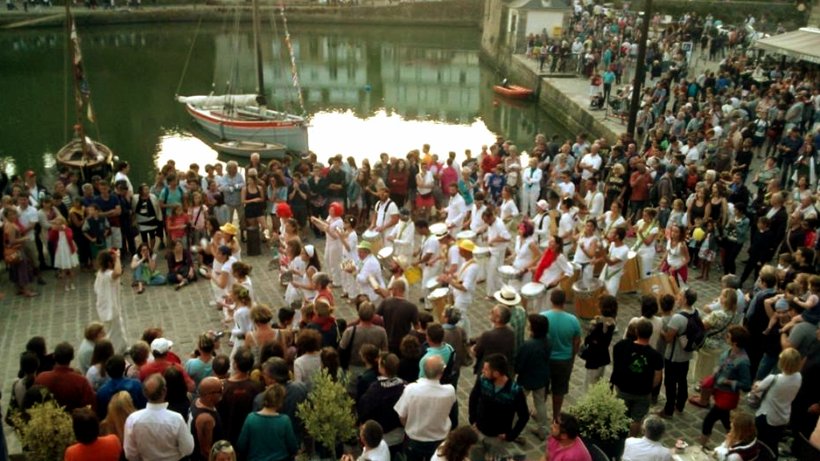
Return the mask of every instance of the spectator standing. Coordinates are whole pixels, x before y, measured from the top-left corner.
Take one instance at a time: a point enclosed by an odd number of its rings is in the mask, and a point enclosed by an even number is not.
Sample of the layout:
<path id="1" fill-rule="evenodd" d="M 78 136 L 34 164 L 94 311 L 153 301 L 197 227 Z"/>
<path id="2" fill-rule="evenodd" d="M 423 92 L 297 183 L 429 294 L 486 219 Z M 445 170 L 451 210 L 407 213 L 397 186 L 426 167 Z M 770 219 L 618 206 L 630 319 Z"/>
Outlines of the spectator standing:
<path id="1" fill-rule="evenodd" d="M 100 436 L 100 424 L 93 410 L 89 408 L 74 409 L 71 416 L 74 435 L 77 442 L 67 448 L 63 460 L 68 461 L 84 461 L 90 459 L 98 461 L 119 461 L 122 450 L 120 441 L 115 434 Z"/>
<path id="2" fill-rule="evenodd" d="M 215 377 L 208 377 L 203 379 L 199 390 L 199 396 L 191 406 L 191 430 L 194 442 L 194 449 L 190 459 L 194 461 L 205 461 L 209 459 L 212 446 L 214 442 L 223 439 L 225 435 L 220 416 L 216 409 L 216 405 L 221 401 L 224 390 L 222 381 Z"/>
<path id="3" fill-rule="evenodd" d="M 778 448 L 785 429 L 790 420 L 792 404 L 802 384 L 802 376 L 800 372 L 802 361 L 801 355 L 795 348 L 786 348 L 780 354 L 778 364 L 781 373 L 770 375 L 755 384 L 752 391 L 763 395 L 762 401 L 755 414 L 755 423 L 760 440 L 772 449 L 775 455 L 778 456 Z"/>
<path id="4" fill-rule="evenodd" d="M 666 391 L 666 404 L 660 415 L 667 418 L 672 417 L 675 410 L 682 412 L 685 407 L 688 397 L 688 391 L 687 378 L 690 361 L 694 353 L 686 350 L 687 338 L 685 334 L 690 316 L 698 315 L 693 306 L 697 299 L 697 293 L 691 288 L 679 293 L 677 301 L 680 310 L 671 317 L 664 331 L 663 336 L 667 345 L 665 353 L 664 377 L 664 383 Z"/>
<path id="5" fill-rule="evenodd" d="M 194 443 L 192 435 L 185 421 L 179 413 L 168 410 L 168 405 L 165 399 L 166 393 L 166 381 L 160 374 L 153 374 L 146 379 L 143 384 L 143 390 L 148 401 L 146 408 L 135 412 L 128 416 L 125 424 L 124 437 L 124 449 L 126 457 L 129 461 L 148 459 L 159 461 L 176 461 L 191 454 L 194 448 Z"/>
<path id="6" fill-rule="evenodd" d="M 548 337 L 549 327 L 549 322 L 545 316 L 537 314 L 529 314 L 527 318 L 530 326 L 531 338 L 525 341 L 518 350 L 516 356 L 515 370 L 517 378 L 517 384 L 522 387 L 527 394 L 531 393 L 535 410 L 534 415 L 536 426 L 533 432 L 539 439 L 544 440 L 547 436 L 546 390 L 549 384 L 549 364 L 551 352 L 551 345 Z"/>
<path id="7" fill-rule="evenodd" d="M 515 351 L 515 334 L 508 324 L 511 317 L 510 309 L 506 306 L 500 304 L 493 307 L 490 313 L 490 320 L 492 328 L 482 333 L 477 340 L 473 348 L 473 354 L 475 358 L 474 372 L 477 377 L 483 371 L 483 362 L 485 358 L 495 354 L 501 354 L 507 359 L 507 363 L 514 363 Z"/>
<path id="8" fill-rule="evenodd" d="M 284 401 L 286 392 L 283 386 L 275 384 L 264 390 L 263 407 L 260 411 L 248 414 L 242 426 L 236 446 L 242 458 L 248 461 L 277 460 L 290 460 L 294 458 L 298 450 L 299 446 L 289 417 L 279 412 Z"/>
<path id="9" fill-rule="evenodd" d="M 564 307 L 566 300 L 566 294 L 559 288 L 554 288 L 550 294 L 550 301 L 553 307 L 542 313 L 549 321 L 551 350 L 549 368 L 550 384 L 547 388 L 547 393 L 552 393 L 552 416 L 560 415 L 564 397 L 569 391 L 569 382 L 575 358 L 579 351 L 581 342 L 581 330 L 579 321 L 574 315 L 565 311 Z"/>
<path id="10" fill-rule="evenodd" d="M 451 422 L 448 416 L 452 407 L 456 402 L 455 389 L 450 385 L 441 384 L 440 380 L 443 375 L 445 365 L 439 356 L 431 356 L 423 363 L 424 377 L 414 383 L 408 384 L 394 408 L 404 426 L 407 437 L 407 461 L 423 461 L 430 460 L 437 448 L 446 437 L 451 428 Z"/>
<path id="11" fill-rule="evenodd" d="M 472 460 L 483 460 L 486 456 L 506 458 L 520 455 L 520 449 L 513 443 L 524 429 L 529 419 L 529 413 L 523 388 L 514 382 L 509 376 L 509 362 L 502 354 L 492 354 L 487 357 L 482 366 L 481 375 L 470 393 L 469 404 L 469 419 L 479 433 L 479 441 L 473 449 L 471 456 Z"/>
<path id="12" fill-rule="evenodd" d="M 386 332 L 388 340 L 388 348 L 391 353 L 398 354 L 401 341 L 412 329 L 414 324 L 418 322 L 419 311 L 416 305 L 408 301 L 405 297 L 407 289 L 406 283 L 402 279 L 398 279 L 391 282 L 389 287 L 390 297 L 386 298 L 379 306 L 377 312 L 384 320 L 384 328 Z"/>
<path id="13" fill-rule="evenodd" d="M 74 348 L 68 343 L 64 342 L 55 346 L 54 357 L 55 364 L 53 370 L 43 372 L 38 374 L 34 380 L 34 384 L 46 387 L 60 406 L 69 411 L 89 405 L 93 408 L 95 404 L 95 394 L 88 380 L 69 366 L 74 357 Z"/>
<path id="14" fill-rule="evenodd" d="M 233 358 L 233 373 L 224 383 L 223 396 L 217 407 L 224 429 L 225 436 L 234 446 L 238 446 L 240 435 L 247 416 L 252 413 L 254 399 L 263 389 L 262 384 L 250 379 L 250 373 L 253 369 L 254 361 L 253 354 L 249 348 L 241 347 L 237 351 Z M 277 411 L 281 406 L 281 400 L 276 407 Z M 282 397 L 284 400 L 284 391 Z"/>
<path id="15" fill-rule="evenodd" d="M 145 408 L 146 400 L 142 391 L 142 387 L 139 381 L 132 378 L 124 377 L 125 365 L 125 358 L 121 355 L 114 355 L 107 360 L 105 364 L 105 369 L 109 380 L 99 388 L 96 395 L 97 403 L 97 415 L 102 420 L 106 418 L 109 404 L 114 395 L 121 391 L 125 391 L 129 394 L 134 405 L 138 409 Z"/>

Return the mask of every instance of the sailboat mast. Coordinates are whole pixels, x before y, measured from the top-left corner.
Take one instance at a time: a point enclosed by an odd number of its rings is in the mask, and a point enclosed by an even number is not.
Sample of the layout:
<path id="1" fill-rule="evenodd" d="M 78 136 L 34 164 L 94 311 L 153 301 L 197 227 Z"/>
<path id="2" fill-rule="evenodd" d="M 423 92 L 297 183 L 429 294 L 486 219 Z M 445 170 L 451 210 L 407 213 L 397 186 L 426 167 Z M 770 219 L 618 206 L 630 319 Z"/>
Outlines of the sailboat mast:
<path id="1" fill-rule="evenodd" d="M 253 27 L 254 48 L 256 64 L 256 70 L 257 86 L 256 90 L 260 106 L 266 105 L 263 74 L 262 50 L 260 40 L 260 31 L 261 27 L 260 22 L 260 18 L 258 0 L 253 0 L 252 5 Z"/>
<path id="2" fill-rule="evenodd" d="M 87 144 L 83 121 L 82 97 L 80 87 L 80 83 L 77 69 L 76 50 L 79 45 L 74 43 L 72 35 L 76 33 L 74 21 L 70 11 L 70 1 L 65 1 L 66 17 L 66 22 L 67 42 L 69 51 L 68 56 L 70 60 L 70 65 L 74 90 L 74 101 L 77 118 L 77 121 L 74 127 L 75 134 L 80 140 L 82 148 L 83 158 L 87 158 L 89 147 Z M 75 39 L 79 42 L 79 36 Z"/>

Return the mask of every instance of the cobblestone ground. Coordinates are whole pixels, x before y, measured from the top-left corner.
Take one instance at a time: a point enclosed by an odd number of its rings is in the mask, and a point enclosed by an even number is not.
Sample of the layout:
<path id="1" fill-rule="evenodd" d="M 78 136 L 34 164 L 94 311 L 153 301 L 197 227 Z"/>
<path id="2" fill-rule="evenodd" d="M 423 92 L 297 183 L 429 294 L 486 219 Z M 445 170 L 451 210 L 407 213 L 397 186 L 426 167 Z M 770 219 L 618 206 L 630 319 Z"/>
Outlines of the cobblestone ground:
<path id="1" fill-rule="evenodd" d="M 9 390 L 17 371 L 19 354 L 30 337 L 40 335 L 45 337 L 50 348 L 64 340 L 79 345 L 84 326 L 95 318 L 93 284 L 93 274 L 85 273 L 80 275 L 76 291 L 64 292 L 60 283 L 51 271 L 46 277 L 48 284 L 40 289 L 40 296 L 31 300 L 13 296 L 13 288 L 5 284 L 6 299 L 0 302 L 0 318 L 2 322 L 2 335 L 0 339 L 0 375 L 5 396 L 2 407 L 7 408 Z M 193 350 L 196 337 L 203 331 L 220 327 L 220 314 L 208 305 L 210 290 L 206 281 L 199 281 L 179 291 L 175 291 L 170 287 L 150 287 L 139 296 L 130 289 L 131 274 L 123 277 L 123 303 L 129 340 L 136 340 L 146 327 L 158 326 L 163 328 L 167 337 L 175 341 L 174 350 L 183 357 Z M 278 272 L 266 270 L 267 260 L 264 256 L 243 258 L 255 267 L 252 276 L 260 301 L 275 307 L 283 306 L 283 291 L 277 283 Z M 671 421 L 667 441 L 682 437 L 692 442 L 696 437 L 705 411 L 691 407 Z M 619 293 L 618 330 L 623 331 L 629 318 L 639 315 L 638 293 Z M 478 295 L 481 299 L 469 313 L 475 335 L 489 328 L 488 312 L 492 304 Z M 566 404 L 572 404 L 583 392 L 584 372 L 583 361 L 577 359 L 571 382 L 571 391 Z M 468 395 L 475 378 L 471 370 L 463 369 L 458 393 L 462 416 L 466 415 Z M 718 294 L 717 276 L 713 275 L 711 283 L 696 282 L 692 284 L 702 300 L 713 300 Z M 527 432 L 524 446 L 530 459 L 539 459 L 543 452 L 543 445 Z M 355 318 L 353 308 L 343 301 L 338 310 L 339 316 L 349 319 Z M 411 292 L 410 300 L 418 300 L 422 295 L 417 285 Z M 8 437 L 13 451 L 19 451 L 19 446 L 13 437 Z M 714 439 L 719 440 L 722 434 L 719 424 Z M 480 285 L 478 292 L 483 293 L 484 287 Z"/>

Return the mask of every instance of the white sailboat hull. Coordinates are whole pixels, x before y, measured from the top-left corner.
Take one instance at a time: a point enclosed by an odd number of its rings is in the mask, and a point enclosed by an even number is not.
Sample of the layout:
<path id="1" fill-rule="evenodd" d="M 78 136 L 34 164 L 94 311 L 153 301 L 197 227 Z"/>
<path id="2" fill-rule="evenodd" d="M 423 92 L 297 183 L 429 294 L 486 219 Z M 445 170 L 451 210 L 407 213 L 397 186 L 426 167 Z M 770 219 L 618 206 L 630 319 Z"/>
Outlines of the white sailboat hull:
<path id="1" fill-rule="evenodd" d="M 223 105 L 201 105 L 196 103 L 212 103 L 216 97 L 206 97 L 179 97 L 178 100 L 186 104 L 186 110 L 204 130 L 221 139 L 236 141 L 249 141 L 282 144 L 290 151 L 299 152 L 308 152 L 308 144 L 307 123 L 303 117 L 261 108 L 255 105 L 239 106 L 235 105 L 230 113 L 226 112 Z"/>

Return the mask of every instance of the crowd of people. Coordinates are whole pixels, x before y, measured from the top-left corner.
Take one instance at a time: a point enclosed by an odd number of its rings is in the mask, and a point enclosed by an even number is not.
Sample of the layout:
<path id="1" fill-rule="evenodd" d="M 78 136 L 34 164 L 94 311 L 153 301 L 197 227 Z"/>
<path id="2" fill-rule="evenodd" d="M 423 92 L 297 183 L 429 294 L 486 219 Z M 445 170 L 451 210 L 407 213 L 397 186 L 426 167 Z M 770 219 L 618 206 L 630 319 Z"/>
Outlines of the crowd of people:
<path id="1" fill-rule="evenodd" d="M 728 437 L 715 451 L 720 459 L 750 460 L 769 449 L 776 455 L 786 432 L 820 451 L 820 402 L 815 391 L 820 383 L 820 278 L 817 274 L 818 185 L 815 172 L 820 141 L 817 70 L 799 65 L 763 64 L 743 48 L 743 26 L 724 36 L 713 21 L 689 15 L 659 31 L 646 63 L 652 65 L 636 138 L 624 133 L 617 140 L 536 136 L 527 154 L 501 137 L 476 153 L 436 155 L 429 144 L 398 159 L 383 153 L 375 163 L 336 156 L 323 165 L 315 156 L 264 163 L 255 155 L 248 164 L 191 165 L 183 171 L 172 160 L 161 168 L 152 184 L 131 185 L 128 163 L 120 162 L 113 178 L 92 177 L 84 184 L 75 172 L 63 171 L 48 190 L 31 170 L 20 177 L 1 177 L 4 262 L 18 295 L 33 298 L 46 270 L 56 269 L 61 290 L 73 291 L 78 273 L 94 270 L 97 321 L 88 325 L 77 348 L 65 341 L 49 351 L 42 337 L 31 338 L 21 358 L 8 412 L 21 414 L 45 398 L 52 398 L 72 414 L 77 443 L 67 450 L 65 459 L 135 459 L 288 460 L 311 444 L 296 407 L 307 398 L 321 369 L 344 384 L 355 403 L 362 459 L 461 460 L 522 456 L 517 442 L 529 426 L 551 460 L 591 460 L 576 418 L 563 407 L 576 357 L 585 362 L 587 387 L 608 376 L 632 423 L 623 459 L 671 459 L 671 452 L 660 444 L 667 419 L 675 418 L 690 405 L 707 408 L 700 443 L 711 448 L 714 423 L 721 421 Z M 195 356 L 182 360 L 162 330 L 148 327 L 136 340 L 135 326 L 124 323 L 121 284 L 130 282 L 136 297 L 164 285 L 183 291 L 189 284 L 208 284 L 211 308 L 219 310 L 222 322 L 198 337 Z M 580 10 L 569 47 L 593 55 L 583 70 L 590 76 L 602 68 L 617 75 L 602 80 L 618 86 L 632 52 L 636 28 L 631 16 Z M 638 279 L 667 278 L 662 293 L 641 293 L 639 313 L 620 334 L 616 328 L 627 268 L 635 266 Z M 601 288 L 594 318 L 584 325 L 565 306 L 574 280 Z M 263 299 L 254 286 L 249 256 L 268 260 L 254 269 L 278 271 L 283 299 Z M 702 43 L 719 67 L 696 75 L 686 72 L 685 42 Z M 720 297 L 700 301 L 690 279 L 690 269 L 707 282 L 719 271 Z M 477 300 L 491 301 L 489 331 L 479 331 L 469 320 L 481 317 Z M 455 389 L 470 384 L 468 415 L 460 415 Z M 357 318 L 341 319 L 338 310 L 349 302 Z M 666 395 L 658 415 L 649 414 L 663 387 Z M 475 383 L 460 380 L 462 368 L 472 366 Z M 550 65 L 561 66 L 561 44 Z"/>

